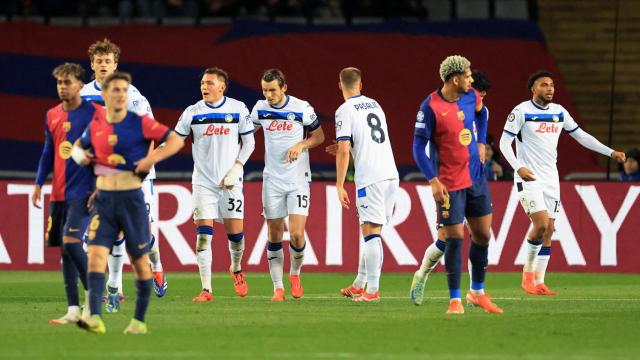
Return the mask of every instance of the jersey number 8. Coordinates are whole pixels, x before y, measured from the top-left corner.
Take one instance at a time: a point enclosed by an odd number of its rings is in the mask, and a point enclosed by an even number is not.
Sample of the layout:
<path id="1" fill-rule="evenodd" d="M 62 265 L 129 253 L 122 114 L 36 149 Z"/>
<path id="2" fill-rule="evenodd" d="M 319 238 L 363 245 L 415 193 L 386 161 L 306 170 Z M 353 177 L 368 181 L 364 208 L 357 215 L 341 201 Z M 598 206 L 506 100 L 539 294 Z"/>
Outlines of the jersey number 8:
<path id="1" fill-rule="evenodd" d="M 382 124 L 380 119 L 375 113 L 370 113 L 367 117 L 367 123 L 371 130 L 371 139 L 377 143 L 384 143 L 386 139 L 386 136 L 381 126 Z"/>

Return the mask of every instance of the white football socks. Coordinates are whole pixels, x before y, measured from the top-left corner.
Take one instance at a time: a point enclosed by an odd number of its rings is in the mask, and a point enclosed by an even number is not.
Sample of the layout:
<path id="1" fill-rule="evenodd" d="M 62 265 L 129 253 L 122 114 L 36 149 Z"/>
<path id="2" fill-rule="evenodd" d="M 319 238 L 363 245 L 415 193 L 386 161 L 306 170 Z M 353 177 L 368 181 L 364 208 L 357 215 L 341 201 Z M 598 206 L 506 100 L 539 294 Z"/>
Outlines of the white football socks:
<path id="1" fill-rule="evenodd" d="M 300 249 L 295 248 L 290 242 L 289 253 L 290 251 L 290 275 L 300 275 L 301 268 L 303 264 L 304 258 L 304 251 L 306 246 L 306 242 Z"/>
<path id="2" fill-rule="evenodd" d="M 123 283 L 122 279 L 123 267 L 125 261 L 126 251 L 126 245 L 124 240 L 122 243 L 113 247 L 111 253 L 108 258 L 108 267 L 109 273 L 107 285 L 112 288 L 117 288 L 119 293 L 123 293 Z"/>
<path id="3" fill-rule="evenodd" d="M 241 263 L 244 251 L 245 246 L 245 242 L 243 233 L 236 234 L 228 234 L 228 242 L 231 261 L 231 271 L 236 272 L 241 271 Z"/>
<path id="4" fill-rule="evenodd" d="M 160 259 L 159 242 L 157 238 L 155 238 L 152 234 L 152 246 L 150 250 L 149 257 L 150 265 L 151 263 L 152 272 L 162 272 L 163 270 L 162 265 Z"/>
<path id="5" fill-rule="evenodd" d="M 383 254 L 381 237 L 378 233 L 365 237 L 364 253 L 367 278 L 367 287 L 366 291 L 371 294 L 377 292 L 379 289 L 379 283 L 383 261 Z"/>
<path id="6" fill-rule="evenodd" d="M 360 289 L 364 287 L 366 283 L 367 279 L 367 272 L 365 264 L 365 256 L 364 251 L 363 251 L 359 258 L 358 267 L 358 273 L 353 285 L 355 288 Z"/>
<path id="7" fill-rule="evenodd" d="M 284 255 L 281 243 L 268 243 L 267 252 L 267 256 L 269 267 L 270 274 L 274 285 L 274 289 L 280 288 L 284 288 L 283 279 Z"/>
<path id="8" fill-rule="evenodd" d="M 211 292 L 212 288 L 211 276 L 212 254 L 211 244 L 213 236 L 213 232 L 211 227 L 204 226 L 199 228 L 197 236 L 197 242 L 196 249 L 197 259 L 202 288 Z M 202 232 L 210 232 L 210 234 L 204 233 Z M 199 229 L 201 228 L 206 228 L 203 230 Z"/>
<path id="9" fill-rule="evenodd" d="M 542 240 L 527 240 L 527 249 L 526 258 L 523 271 L 526 272 L 534 272 L 534 262 L 538 253 L 542 246 Z"/>

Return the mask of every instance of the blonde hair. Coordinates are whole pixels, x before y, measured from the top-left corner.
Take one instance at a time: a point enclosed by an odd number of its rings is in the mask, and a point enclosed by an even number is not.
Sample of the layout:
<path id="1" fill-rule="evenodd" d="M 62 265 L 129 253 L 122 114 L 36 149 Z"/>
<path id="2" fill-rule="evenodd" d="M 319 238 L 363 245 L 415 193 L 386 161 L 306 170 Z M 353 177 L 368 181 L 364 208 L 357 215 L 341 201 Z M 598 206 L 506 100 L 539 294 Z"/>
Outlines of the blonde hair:
<path id="1" fill-rule="evenodd" d="M 448 81 L 451 77 L 455 75 L 464 74 L 465 70 L 470 67 L 471 64 L 469 60 L 462 56 L 458 55 L 451 55 L 444 59 L 440 65 L 439 73 L 442 80 L 444 82 Z"/>
<path id="2" fill-rule="evenodd" d="M 355 87 L 361 80 L 362 74 L 361 76 L 361 72 L 358 68 L 352 67 L 348 67 L 341 70 L 340 75 L 340 81 L 346 88 L 351 89 Z"/>

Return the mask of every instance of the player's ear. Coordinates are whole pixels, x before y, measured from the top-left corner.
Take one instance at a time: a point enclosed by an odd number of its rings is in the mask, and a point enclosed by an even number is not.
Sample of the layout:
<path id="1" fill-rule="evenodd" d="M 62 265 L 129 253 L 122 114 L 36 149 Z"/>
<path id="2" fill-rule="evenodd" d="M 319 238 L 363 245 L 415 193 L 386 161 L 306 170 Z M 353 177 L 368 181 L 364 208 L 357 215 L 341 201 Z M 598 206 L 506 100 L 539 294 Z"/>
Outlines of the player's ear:
<path id="1" fill-rule="evenodd" d="M 363 85 L 361 81 L 359 84 L 359 90 L 361 91 L 363 87 Z"/>
<path id="2" fill-rule="evenodd" d="M 283 91 L 281 92 L 286 92 L 287 90 L 287 86 L 288 85 L 284 84 L 281 89 Z"/>
<path id="3" fill-rule="evenodd" d="M 343 91 L 342 90 L 342 85 L 340 81 L 339 80 L 338 85 L 339 90 Z"/>

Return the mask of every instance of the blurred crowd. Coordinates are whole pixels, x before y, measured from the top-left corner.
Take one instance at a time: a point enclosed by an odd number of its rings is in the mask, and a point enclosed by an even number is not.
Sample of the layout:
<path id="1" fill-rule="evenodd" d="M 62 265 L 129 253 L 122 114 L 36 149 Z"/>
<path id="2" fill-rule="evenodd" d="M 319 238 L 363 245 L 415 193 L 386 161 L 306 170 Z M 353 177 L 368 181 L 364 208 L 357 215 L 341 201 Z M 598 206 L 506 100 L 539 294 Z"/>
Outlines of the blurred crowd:
<path id="1" fill-rule="evenodd" d="M 197 18 L 201 17 L 224 16 L 228 17 L 249 16 L 280 17 L 330 18 L 375 17 L 387 18 L 400 17 L 427 18 L 428 14 L 425 4 L 428 0 L 396 0 L 392 1 L 376 0 L 216 0 L 4 0 L 4 8 L 0 10 L 10 17 L 40 16 L 47 17 L 58 16 L 144 18 L 177 17 L 188 17 Z"/>

